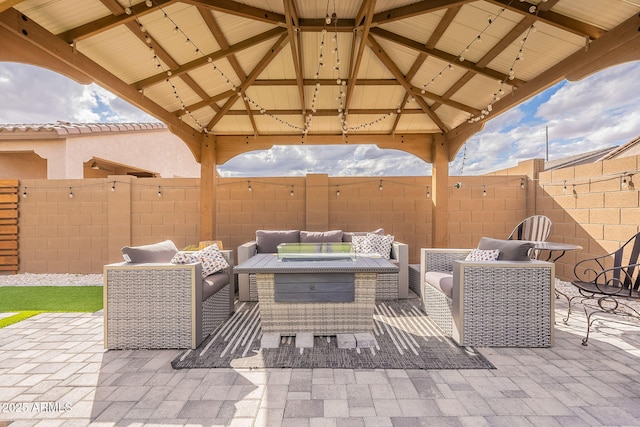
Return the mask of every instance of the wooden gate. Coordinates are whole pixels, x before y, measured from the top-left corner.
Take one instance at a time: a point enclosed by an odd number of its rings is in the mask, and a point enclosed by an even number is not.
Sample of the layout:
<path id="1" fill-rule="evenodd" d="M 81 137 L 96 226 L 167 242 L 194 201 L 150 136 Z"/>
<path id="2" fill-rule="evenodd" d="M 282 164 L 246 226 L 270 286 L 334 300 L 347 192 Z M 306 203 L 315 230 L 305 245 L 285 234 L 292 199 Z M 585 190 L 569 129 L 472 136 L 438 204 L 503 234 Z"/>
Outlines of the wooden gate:
<path id="1" fill-rule="evenodd" d="M 7 272 L 17 274 L 19 269 L 18 246 L 18 224 L 19 180 L 0 180 L 0 275 Z"/>

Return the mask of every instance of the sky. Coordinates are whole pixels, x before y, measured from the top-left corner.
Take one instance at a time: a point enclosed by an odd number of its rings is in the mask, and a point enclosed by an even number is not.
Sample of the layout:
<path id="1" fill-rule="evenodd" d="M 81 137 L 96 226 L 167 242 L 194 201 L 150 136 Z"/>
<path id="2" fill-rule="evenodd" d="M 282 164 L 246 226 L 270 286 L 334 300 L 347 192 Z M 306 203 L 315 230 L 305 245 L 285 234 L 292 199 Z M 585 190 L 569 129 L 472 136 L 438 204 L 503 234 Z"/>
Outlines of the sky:
<path id="1" fill-rule="evenodd" d="M 449 175 L 477 175 L 514 166 L 520 161 L 546 157 L 546 133 L 548 128 L 548 160 L 554 160 L 602 148 L 620 145 L 640 135 L 640 62 L 636 61 L 607 69 L 577 82 L 562 82 L 520 105 L 487 121 L 483 130 L 470 138 L 450 165 Z M 95 84 L 81 85 L 68 78 L 45 69 L 23 64 L 0 62 L 0 124 L 54 123 L 60 121 L 83 123 L 108 122 L 156 122 L 157 120 Z M 422 176 L 431 174 L 431 165 L 412 155 L 395 150 L 382 150 L 372 145 L 340 146 L 277 146 L 267 151 L 247 153 L 218 166 L 219 175 L 226 177 L 302 176 L 310 173 L 325 173 L 331 176 Z"/>

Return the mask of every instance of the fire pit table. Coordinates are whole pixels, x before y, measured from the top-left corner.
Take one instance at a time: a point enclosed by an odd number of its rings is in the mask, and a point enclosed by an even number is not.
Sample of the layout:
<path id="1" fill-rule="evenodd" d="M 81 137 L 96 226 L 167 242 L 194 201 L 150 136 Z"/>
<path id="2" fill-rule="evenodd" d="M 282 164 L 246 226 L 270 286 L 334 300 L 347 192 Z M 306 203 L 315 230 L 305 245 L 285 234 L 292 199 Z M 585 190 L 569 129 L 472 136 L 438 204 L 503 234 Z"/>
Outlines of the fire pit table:
<path id="1" fill-rule="evenodd" d="M 356 256 L 350 244 L 302 243 L 281 245 L 277 254 L 257 254 L 234 268 L 235 273 L 256 273 L 259 307 L 263 332 L 278 332 L 283 335 L 310 332 L 316 335 L 334 335 L 340 333 L 370 332 L 373 328 L 373 314 L 375 301 L 377 274 L 398 272 L 398 267 L 382 257 Z"/>

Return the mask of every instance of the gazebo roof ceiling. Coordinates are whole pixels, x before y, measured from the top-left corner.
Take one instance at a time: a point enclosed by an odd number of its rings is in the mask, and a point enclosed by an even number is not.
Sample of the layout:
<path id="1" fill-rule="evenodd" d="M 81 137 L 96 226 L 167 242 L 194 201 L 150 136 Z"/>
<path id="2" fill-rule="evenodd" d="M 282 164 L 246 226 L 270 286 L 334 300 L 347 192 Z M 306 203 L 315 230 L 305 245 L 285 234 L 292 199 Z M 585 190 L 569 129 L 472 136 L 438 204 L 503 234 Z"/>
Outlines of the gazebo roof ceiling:
<path id="1" fill-rule="evenodd" d="M 487 120 L 566 78 L 578 79 L 613 64 L 640 58 L 640 0 L 491 0 L 469 1 L 437 0 L 412 1 L 408 0 L 315 1 L 299 0 L 77 0 L 0 0 L 0 35 L 4 43 L 0 59 L 31 63 L 56 70 L 84 83 L 94 81 L 158 118 L 184 139 L 198 159 L 202 134 L 290 138 L 300 141 L 334 137 L 345 139 L 386 135 L 447 134 L 450 157 Z"/>

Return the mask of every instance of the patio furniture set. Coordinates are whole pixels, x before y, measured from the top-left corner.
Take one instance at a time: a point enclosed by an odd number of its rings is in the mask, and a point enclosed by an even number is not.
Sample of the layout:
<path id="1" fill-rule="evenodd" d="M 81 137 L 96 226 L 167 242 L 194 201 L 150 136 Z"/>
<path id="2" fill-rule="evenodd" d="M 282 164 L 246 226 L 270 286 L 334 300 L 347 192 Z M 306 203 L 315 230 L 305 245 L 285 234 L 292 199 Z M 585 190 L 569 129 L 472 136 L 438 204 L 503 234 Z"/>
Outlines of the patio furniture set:
<path id="1" fill-rule="evenodd" d="M 418 294 L 426 314 L 460 346 L 499 347 L 551 347 L 554 342 L 555 261 L 568 250 L 579 250 L 580 246 L 528 240 L 537 232 L 536 238 L 547 239 L 551 226 L 535 217 L 533 227 L 523 221 L 506 240 L 482 238 L 475 249 L 421 249 L 419 266 L 408 266 L 408 248 L 380 230 L 362 233 L 349 233 L 338 230 L 315 232 L 292 230 L 257 231 L 255 240 L 238 247 L 238 265 L 234 266 L 233 250 L 219 250 L 215 244 L 197 251 L 179 251 L 171 241 L 122 249 L 125 262 L 104 266 L 105 347 L 111 349 L 156 348 L 196 348 L 232 314 L 236 294 L 235 277 L 238 277 L 237 297 L 239 301 L 259 301 L 262 331 L 292 336 L 297 333 L 330 334 L 371 332 L 375 300 L 407 298 L 411 290 Z M 629 313 L 621 308 L 621 300 L 638 300 L 640 233 L 613 254 L 614 263 L 608 266 L 601 257 L 589 261 L 597 266 L 585 268 L 586 260 L 576 266 L 577 285 L 582 302 L 596 301 L 595 308 L 608 314 Z M 550 251 L 547 261 L 537 259 L 541 250 Z M 589 329 L 594 322 L 585 305 Z M 574 299 L 567 297 L 569 304 L 568 321 Z M 562 253 L 549 262 L 557 250 Z"/>

